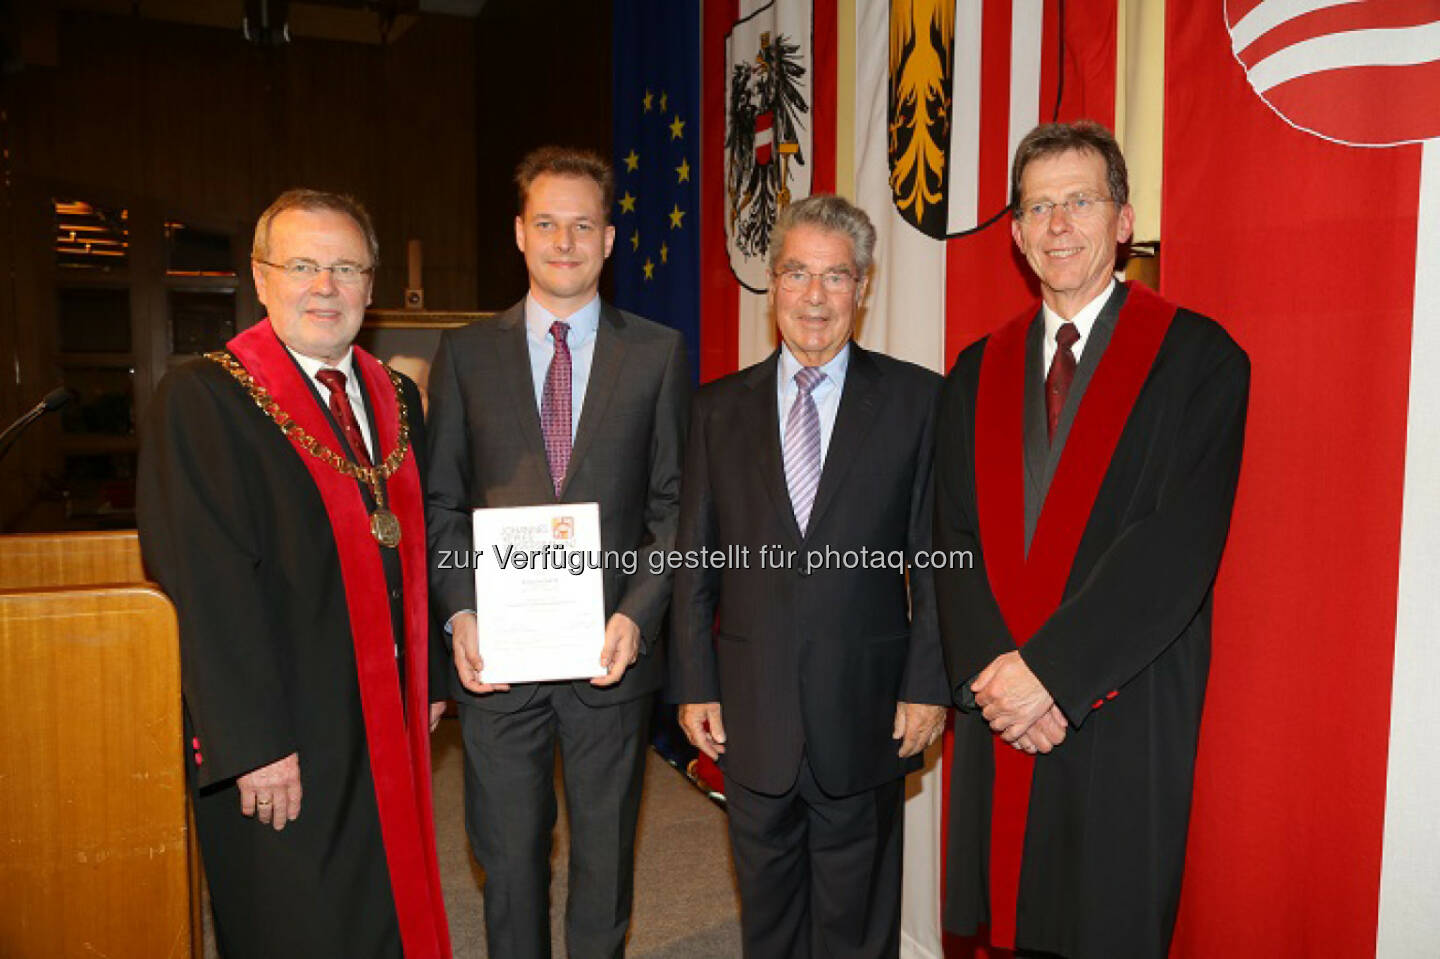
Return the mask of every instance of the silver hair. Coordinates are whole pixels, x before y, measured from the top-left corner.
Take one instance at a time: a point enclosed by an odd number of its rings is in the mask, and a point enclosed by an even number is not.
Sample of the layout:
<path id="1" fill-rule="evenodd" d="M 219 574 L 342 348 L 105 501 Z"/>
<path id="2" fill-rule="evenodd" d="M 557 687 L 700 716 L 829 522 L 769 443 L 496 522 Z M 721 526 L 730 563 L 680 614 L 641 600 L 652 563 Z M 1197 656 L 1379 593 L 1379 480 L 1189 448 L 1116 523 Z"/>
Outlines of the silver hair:
<path id="1" fill-rule="evenodd" d="M 877 232 L 866 212 L 838 195 L 812 195 L 783 208 L 777 217 L 770 236 L 769 255 L 769 266 L 772 272 L 777 268 L 786 236 L 791 229 L 800 225 L 810 225 L 825 230 L 845 234 L 851 241 L 853 259 L 860 278 L 868 275 L 873 259 Z"/>

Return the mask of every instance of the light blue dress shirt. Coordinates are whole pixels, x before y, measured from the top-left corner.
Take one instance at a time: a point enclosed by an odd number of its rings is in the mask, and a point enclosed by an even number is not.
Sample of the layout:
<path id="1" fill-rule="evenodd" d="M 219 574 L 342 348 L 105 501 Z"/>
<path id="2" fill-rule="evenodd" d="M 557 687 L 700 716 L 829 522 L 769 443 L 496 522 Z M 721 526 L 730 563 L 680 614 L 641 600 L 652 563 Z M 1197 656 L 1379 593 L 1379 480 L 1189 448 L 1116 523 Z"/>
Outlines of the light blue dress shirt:
<path id="1" fill-rule="evenodd" d="M 820 424 L 820 459 L 823 466 L 835 422 L 847 372 L 851 346 L 848 341 L 836 356 L 818 368 L 827 375 L 811 393 L 816 406 Z M 789 412 L 800 392 L 794 378 L 802 366 L 782 340 L 777 375 L 777 396 L 781 449 L 784 449 Z"/>
<path id="2" fill-rule="evenodd" d="M 562 320 L 570 326 L 566 339 L 571 354 L 572 366 L 572 405 L 571 428 L 573 442 L 577 431 L 593 359 L 595 343 L 600 315 L 600 299 L 597 295 L 572 315 Z M 554 353 L 554 339 L 550 331 L 551 325 L 558 319 L 535 300 L 532 295 L 528 294 L 525 301 L 525 320 L 527 332 L 527 342 L 537 412 L 541 405 L 545 381 Z"/>

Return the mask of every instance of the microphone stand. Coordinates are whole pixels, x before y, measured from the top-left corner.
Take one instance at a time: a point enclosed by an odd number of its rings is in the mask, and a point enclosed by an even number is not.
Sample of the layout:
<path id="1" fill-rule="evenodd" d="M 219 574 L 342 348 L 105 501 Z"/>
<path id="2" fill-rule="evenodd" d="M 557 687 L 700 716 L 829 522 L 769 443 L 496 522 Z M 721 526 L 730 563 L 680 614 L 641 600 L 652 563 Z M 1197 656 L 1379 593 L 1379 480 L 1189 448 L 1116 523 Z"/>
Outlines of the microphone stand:
<path id="1" fill-rule="evenodd" d="M 0 434 L 0 460 L 6 455 L 22 433 L 35 421 L 47 413 L 61 408 L 72 400 L 73 394 L 64 387 L 58 387 L 51 391 L 34 407 L 20 417 Z"/>

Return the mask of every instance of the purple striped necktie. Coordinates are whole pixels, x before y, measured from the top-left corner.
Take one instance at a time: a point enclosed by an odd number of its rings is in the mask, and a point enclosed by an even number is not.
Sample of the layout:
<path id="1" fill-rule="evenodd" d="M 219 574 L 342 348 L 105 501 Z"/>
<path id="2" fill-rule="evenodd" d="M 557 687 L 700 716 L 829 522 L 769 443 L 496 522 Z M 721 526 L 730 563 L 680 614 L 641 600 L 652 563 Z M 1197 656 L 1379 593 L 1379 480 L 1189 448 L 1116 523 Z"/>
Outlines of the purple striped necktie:
<path id="1" fill-rule="evenodd" d="M 540 411 L 543 438 L 555 494 L 559 496 L 567 470 L 572 450 L 572 359 L 566 339 L 569 329 L 568 323 L 556 320 L 550 328 L 554 341 L 554 352 L 543 387 Z"/>
<path id="2" fill-rule="evenodd" d="M 798 394 L 788 414 L 784 446 L 784 467 L 790 498 L 798 526 L 802 535 L 806 533 L 821 473 L 821 443 L 819 415 L 812 393 L 826 377 L 825 373 L 814 367 L 804 367 L 795 374 Z"/>

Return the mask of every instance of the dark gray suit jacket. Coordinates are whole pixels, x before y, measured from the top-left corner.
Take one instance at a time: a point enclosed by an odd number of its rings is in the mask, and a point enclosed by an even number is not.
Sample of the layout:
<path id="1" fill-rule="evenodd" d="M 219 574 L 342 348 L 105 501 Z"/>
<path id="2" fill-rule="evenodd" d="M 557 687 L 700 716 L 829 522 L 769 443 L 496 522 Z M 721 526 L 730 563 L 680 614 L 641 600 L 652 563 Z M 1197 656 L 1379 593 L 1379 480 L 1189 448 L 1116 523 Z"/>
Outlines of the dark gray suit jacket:
<path id="1" fill-rule="evenodd" d="M 950 699 L 939 642 L 931 570 L 915 566 L 907 577 L 902 564 L 874 563 L 876 555 L 912 557 L 931 543 L 931 470 L 934 418 L 940 378 L 930 371 L 854 345 L 807 533 L 799 533 L 784 474 L 777 409 L 777 351 L 768 360 L 705 386 L 696 397 L 686 460 L 679 548 L 686 551 L 749 547 L 748 563 L 740 567 L 677 570 L 669 698 L 681 703 L 720 701 L 727 734 L 724 774 L 758 792 L 781 794 L 794 782 L 804 753 L 820 786 L 832 795 L 849 795 L 888 782 L 919 766 L 920 756 L 900 759 L 891 733 L 897 701 L 946 704 Z M 789 568 L 763 567 L 759 550 L 769 545 L 797 554 Z M 820 552 L 819 568 L 806 568 L 808 551 Z M 873 561 L 846 567 L 847 555 Z"/>
<path id="2" fill-rule="evenodd" d="M 622 611 L 639 625 L 642 635 L 641 656 L 616 686 L 601 689 L 581 680 L 572 684 L 581 700 L 593 706 L 625 701 L 659 689 L 665 673 L 659 638 L 670 603 L 671 573 L 651 570 L 650 554 L 673 548 L 679 504 L 680 473 L 691 387 L 683 339 L 678 332 L 602 303 L 593 359 L 568 470 L 558 499 L 553 490 L 535 399 L 522 301 L 501 315 L 442 335 L 430 379 L 430 473 L 427 493 L 432 605 L 442 624 L 458 611 L 477 608 L 473 568 L 437 569 L 436 556 L 468 554 L 472 548 L 471 513 L 474 508 L 523 506 L 563 502 L 599 502 L 603 549 L 639 551 L 633 575 L 618 567 L 604 569 L 605 615 Z M 534 695 L 534 684 L 517 685 L 511 691 L 475 696 L 463 688 L 451 669 L 451 692 L 455 699 L 498 711 L 519 709 Z"/>

